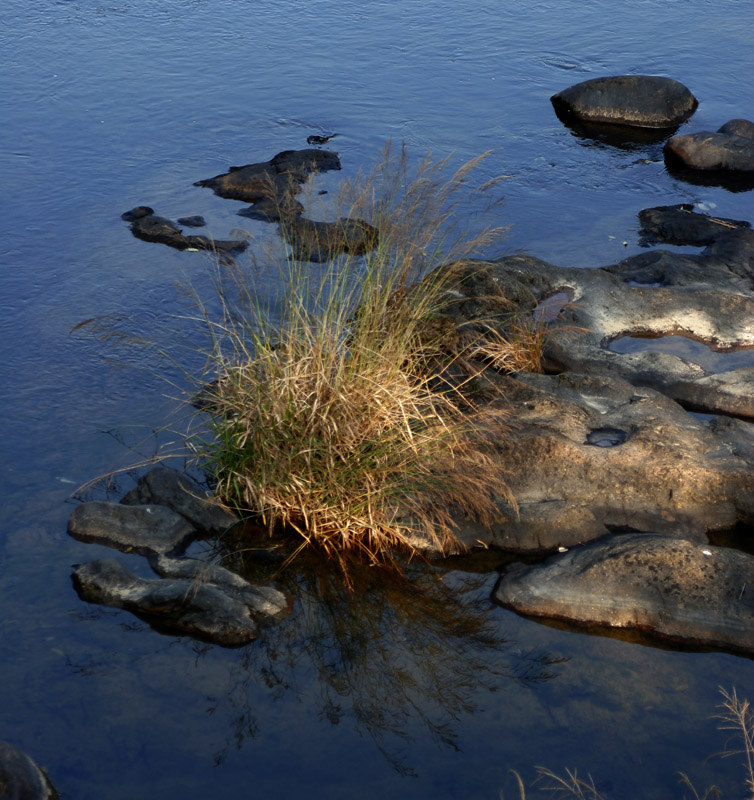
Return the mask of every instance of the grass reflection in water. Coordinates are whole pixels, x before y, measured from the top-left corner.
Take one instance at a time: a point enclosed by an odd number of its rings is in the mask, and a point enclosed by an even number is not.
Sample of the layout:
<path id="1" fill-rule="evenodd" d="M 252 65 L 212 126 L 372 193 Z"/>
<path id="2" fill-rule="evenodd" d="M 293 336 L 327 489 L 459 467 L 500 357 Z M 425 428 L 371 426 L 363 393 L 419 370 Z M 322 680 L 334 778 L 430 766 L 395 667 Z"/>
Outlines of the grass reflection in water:
<path id="1" fill-rule="evenodd" d="M 454 571 L 444 572 L 426 563 L 406 563 L 403 576 L 388 568 L 370 567 L 356 561 L 348 567 L 354 588 L 346 588 L 339 568 L 316 551 L 300 553 L 294 566 L 280 570 L 285 554 L 260 559 L 247 530 L 238 537 L 227 537 L 217 554 L 222 563 L 253 581 L 270 581 L 274 576 L 278 587 L 294 597 L 294 613 L 281 623 L 266 629 L 258 642 L 243 651 L 241 684 L 255 683 L 266 686 L 273 701 L 300 690 L 302 674 L 310 673 L 318 689 L 313 712 L 334 726 L 349 719 L 360 734 L 368 735 L 393 768 L 403 775 L 416 775 L 415 768 L 402 754 L 421 728 L 428 731 L 437 746 L 459 750 L 456 721 L 480 710 L 483 693 L 500 690 L 507 682 L 530 683 L 551 680 L 557 676 L 556 666 L 566 660 L 541 649 L 523 650 L 504 635 L 489 599 L 490 575 Z M 244 738 L 255 736 L 258 727 L 247 708 L 239 713 L 232 738 L 216 759 L 221 762 L 233 747 L 241 748 Z M 262 531 L 258 539 L 262 547 L 270 541 Z"/>

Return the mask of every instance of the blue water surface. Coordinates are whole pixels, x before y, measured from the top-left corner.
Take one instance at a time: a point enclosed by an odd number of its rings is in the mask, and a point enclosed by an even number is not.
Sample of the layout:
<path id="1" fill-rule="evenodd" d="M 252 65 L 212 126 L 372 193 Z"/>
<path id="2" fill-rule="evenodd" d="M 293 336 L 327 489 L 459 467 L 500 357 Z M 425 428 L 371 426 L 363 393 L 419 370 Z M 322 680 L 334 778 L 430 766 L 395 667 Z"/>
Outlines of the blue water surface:
<path id="1" fill-rule="evenodd" d="M 63 799 L 177 798 L 480 798 L 517 797 L 509 769 L 532 779 L 535 765 L 590 772 L 609 798 L 682 798 L 676 772 L 689 772 L 699 789 L 716 781 L 729 797 L 742 796 L 743 774 L 738 759 L 703 761 L 724 745 L 714 719 L 720 684 L 754 699 L 752 660 L 727 654 L 683 652 L 546 627 L 487 604 L 496 574 L 463 567 L 446 579 L 470 614 L 468 640 L 438 622 L 438 612 L 385 594 L 378 605 L 343 603 L 314 577 L 300 577 L 295 615 L 246 649 L 232 651 L 158 634 L 126 613 L 80 603 L 69 579 L 72 564 L 113 553 L 66 537 L 71 491 L 97 476 L 149 457 L 184 420 L 156 349 L 142 348 L 125 364 L 107 364 L 105 342 L 70 331 L 83 320 L 108 316 L 150 338 L 186 307 L 176 281 L 204 282 L 208 257 L 137 241 L 119 215 L 144 203 L 170 218 L 201 213 L 218 239 L 241 227 L 264 236 L 263 225 L 236 217 L 238 205 L 192 185 L 196 180 L 306 144 L 307 135 L 332 133 L 347 177 L 375 163 L 387 140 L 404 144 L 417 163 L 428 151 L 456 166 L 490 149 L 479 180 L 505 175 L 498 224 L 512 225 L 503 253 L 520 249 L 563 266 L 595 267 L 639 252 L 636 212 L 651 205 L 699 202 L 719 216 L 751 219 L 751 193 L 688 185 L 666 173 L 660 143 L 622 150 L 576 136 L 556 119 L 548 99 L 554 92 L 591 77 L 628 73 L 667 75 L 686 83 L 701 103 L 682 131 L 713 130 L 732 117 L 754 118 L 754 5 L 748 0 L 565 0 L 554 2 L 380 0 L 367 4 L 327 0 L 167 0 L 153 4 L 127 0 L 5 0 L 0 30 L 1 362 L 5 377 L 2 475 L 0 737 L 16 744 L 47 768 Z M 480 615 L 495 635 L 473 637 Z M 113 478 L 116 492 L 133 484 L 129 473 Z"/>

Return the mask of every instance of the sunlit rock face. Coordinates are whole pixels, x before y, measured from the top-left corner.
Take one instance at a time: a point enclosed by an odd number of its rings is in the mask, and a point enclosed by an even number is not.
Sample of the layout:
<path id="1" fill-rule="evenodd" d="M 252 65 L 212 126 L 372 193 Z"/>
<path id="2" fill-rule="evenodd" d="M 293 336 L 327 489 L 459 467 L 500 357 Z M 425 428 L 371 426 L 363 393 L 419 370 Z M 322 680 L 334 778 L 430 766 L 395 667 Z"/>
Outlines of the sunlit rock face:
<path id="1" fill-rule="evenodd" d="M 656 534 L 630 534 L 603 538 L 590 544 L 559 553 L 537 565 L 514 564 L 506 568 L 492 595 L 496 601 L 523 614 L 563 619 L 582 625 L 645 630 L 668 639 L 692 645 L 706 645 L 750 653 L 754 652 L 754 557 L 738 551 Z"/>
<path id="2" fill-rule="evenodd" d="M 669 139 L 664 149 L 666 159 L 678 162 L 685 166 L 696 170 L 740 172 L 754 174 L 754 122 L 742 119 L 735 119 L 727 122 L 715 132 L 704 131 L 675 136 Z"/>
<path id="3" fill-rule="evenodd" d="M 601 269 L 560 268 L 524 254 L 456 267 L 455 294 L 446 311 L 461 329 L 479 335 L 496 317 L 505 325 L 501 296 L 523 313 L 535 315 L 547 298 L 563 297 L 547 325 L 543 375 L 522 372 L 498 378 L 498 403 L 510 410 L 510 431 L 494 444 L 496 461 L 518 501 L 518 510 L 501 503 L 499 520 L 488 530 L 460 518 L 459 534 L 466 546 L 491 545 L 519 552 L 541 552 L 589 541 L 614 530 L 651 530 L 702 542 L 706 533 L 753 521 L 754 432 L 744 420 L 754 418 L 754 358 L 754 303 L 752 259 L 754 237 L 746 222 L 705 217 L 686 207 L 650 208 L 640 214 L 644 233 L 658 241 L 707 245 L 699 255 L 654 250 Z M 670 337 L 668 352 L 639 347 L 648 337 Z M 630 352 L 620 352 L 616 344 L 628 338 L 640 344 Z M 727 416 L 704 420 L 688 414 L 688 409 Z M 677 343 L 701 347 L 704 358 Z"/>

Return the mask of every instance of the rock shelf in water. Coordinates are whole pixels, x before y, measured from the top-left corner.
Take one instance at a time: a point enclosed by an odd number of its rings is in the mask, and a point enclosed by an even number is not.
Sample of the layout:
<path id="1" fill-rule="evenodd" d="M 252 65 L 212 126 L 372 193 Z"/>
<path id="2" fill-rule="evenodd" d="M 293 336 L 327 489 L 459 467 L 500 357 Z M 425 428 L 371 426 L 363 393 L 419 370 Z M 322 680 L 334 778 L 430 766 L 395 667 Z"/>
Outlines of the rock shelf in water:
<path id="1" fill-rule="evenodd" d="M 123 503 L 89 502 L 77 506 L 70 516 L 68 531 L 75 538 L 146 556 L 150 565 L 159 578 L 145 579 L 137 576 L 115 559 L 103 559 L 76 566 L 72 576 L 77 593 L 84 601 L 125 609 L 168 631 L 191 636 L 226 646 L 241 646 L 257 637 L 259 623 L 275 622 L 290 611 L 288 598 L 273 587 L 253 585 L 240 576 L 218 565 L 182 556 L 191 541 L 203 535 L 218 535 L 238 521 L 235 516 L 211 502 L 202 488 L 174 470 L 158 466 L 142 477 L 136 488 L 127 494 Z"/>
<path id="2" fill-rule="evenodd" d="M 500 520 L 489 530 L 459 519 L 459 536 L 467 546 L 484 545 L 524 553 L 565 551 L 540 564 L 507 566 L 494 599 L 521 613 L 566 620 L 589 626 L 635 627 L 675 641 L 753 653 L 754 556 L 709 545 L 708 535 L 737 527 L 754 528 L 754 425 L 736 417 L 754 418 L 754 368 L 746 367 L 723 373 L 709 372 L 681 356 L 658 352 L 620 353 L 609 351 L 610 342 L 622 336 L 686 335 L 721 351 L 754 346 L 754 234 L 744 221 L 705 217 L 687 206 L 649 208 L 640 214 L 644 234 L 655 241 L 707 246 L 698 256 L 658 249 L 600 269 L 563 269 L 525 255 L 455 266 L 453 293 L 445 312 L 466 335 L 482 335 L 497 312 L 502 332 L 509 312 L 500 298 L 514 303 L 521 313 L 534 313 L 549 296 L 567 297 L 548 327 L 544 367 L 553 374 L 520 373 L 496 379 L 502 398 L 490 400 L 511 409 L 510 431 L 495 444 L 494 463 L 504 472 L 520 508 L 500 507 Z M 702 420 L 688 413 L 688 408 L 726 414 Z"/>
<path id="3" fill-rule="evenodd" d="M 685 166 L 696 170 L 749 173 L 754 177 L 754 122 L 742 119 L 735 119 L 727 122 L 715 132 L 705 131 L 675 136 L 669 139 L 664 149 L 666 159 L 679 162 Z"/>
<path id="4" fill-rule="evenodd" d="M 656 534 L 631 534 L 609 537 L 556 555 L 536 565 L 515 564 L 507 566 L 492 595 L 498 603 L 524 614 L 565 620 L 588 627 L 599 626 L 643 630 L 684 644 L 713 646 L 754 653 L 754 558 L 738 551 Z"/>

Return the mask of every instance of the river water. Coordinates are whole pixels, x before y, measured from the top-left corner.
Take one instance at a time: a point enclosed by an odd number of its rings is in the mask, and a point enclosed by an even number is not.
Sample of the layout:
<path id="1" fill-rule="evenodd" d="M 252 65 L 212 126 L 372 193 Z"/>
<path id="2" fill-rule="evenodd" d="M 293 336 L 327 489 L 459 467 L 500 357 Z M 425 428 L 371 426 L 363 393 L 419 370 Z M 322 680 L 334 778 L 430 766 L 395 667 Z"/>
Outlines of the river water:
<path id="1" fill-rule="evenodd" d="M 724 746 L 714 715 L 722 685 L 754 699 L 754 667 L 751 660 L 721 653 L 679 651 L 548 627 L 488 606 L 496 562 L 463 563 L 445 580 L 454 597 L 411 597 L 382 586 L 348 602 L 317 572 L 287 578 L 298 597 L 295 615 L 249 647 L 235 652 L 158 634 L 127 614 L 80 603 L 69 579 L 72 564 L 113 553 L 73 541 L 65 534 L 71 492 L 99 474 L 152 455 L 156 428 L 183 424 L 155 351 L 143 348 L 128 365 L 107 363 L 102 341 L 70 333 L 84 319 L 109 315 L 149 336 L 183 307 L 176 280 L 203 281 L 207 257 L 134 240 L 119 214 L 144 203 L 168 217 L 202 213 L 216 237 L 253 224 L 235 216 L 236 205 L 192 186 L 193 181 L 306 144 L 307 135 L 332 132 L 347 176 L 375 162 L 386 140 L 404 143 L 417 162 L 427 151 L 456 165 L 490 149 L 480 178 L 506 175 L 499 223 L 514 225 L 505 245 L 565 266 L 598 267 L 640 251 L 635 212 L 652 205 L 694 201 L 722 216 L 751 219 L 751 193 L 683 184 L 665 172 L 659 144 L 620 149 L 577 137 L 556 120 L 548 100 L 554 92 L 590 77 L 627 73 L 668 75 L 685 83 L 701 101 L 685 130 L 713 130 L 732 117 L 754 118 L 751 0 L 568 0 L 522 4 L 505 0 L 349 3 L 330 0 L 169 0 L 149 4 L 128 0 L 5 0 L 0 32 L 2 119 L 0 127 L 2 359 L 5 375 L 2 477 L 0 738 L 12 741 L 46 767 L 64 799 L 294 797 L 494 798 L 515 795 L 510 769 L 531 780 L 535 765 L 589 772 L 610 798 L 681 798 L 676 772 L 688 772 L 700 788 L 715 781 L 733 798 L 743 792 L 739 758 L 703 760 Z M 132 475 L 115 477 L 115 491 L 130 487 Z"/>

